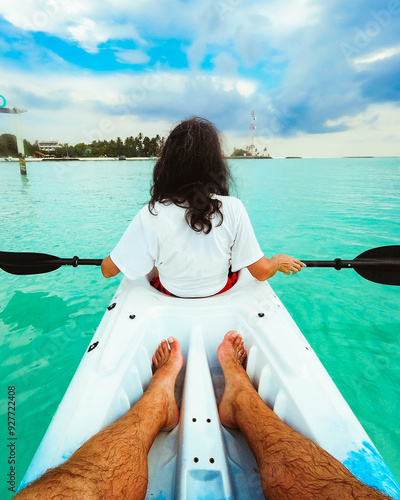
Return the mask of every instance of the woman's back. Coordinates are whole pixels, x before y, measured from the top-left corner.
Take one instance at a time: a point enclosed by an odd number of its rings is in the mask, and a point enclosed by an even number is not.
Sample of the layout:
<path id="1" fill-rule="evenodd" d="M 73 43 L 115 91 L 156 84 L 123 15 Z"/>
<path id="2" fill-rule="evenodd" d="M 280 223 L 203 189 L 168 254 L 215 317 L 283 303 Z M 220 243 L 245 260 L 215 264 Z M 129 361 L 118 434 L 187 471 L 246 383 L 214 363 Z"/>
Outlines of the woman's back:
<path id="1" fill-rule="evenodd" d="M 151 214 L 146 206 L 137 215 L 112 253 L 111 258 L 127 277 L 134 279 L 150 271 L 155 265 L 158 270 L 161 283 L 172 294 L 183 297 L 197 297 L 213 295 L 223 289 L 226 283 L 229 267 L 236 271 L 260 259 L 263 255 L 255 236 L 249 219 L 241 201 L 234 197 L 214 195 L 215 199 L 221 200 L 222 225 L 217 214 L 211 218 L 212 230 L 207 234 L 195 231 L 185 222 L 186 209 L 171 203 L 166 204 L 156 203 Z"/>

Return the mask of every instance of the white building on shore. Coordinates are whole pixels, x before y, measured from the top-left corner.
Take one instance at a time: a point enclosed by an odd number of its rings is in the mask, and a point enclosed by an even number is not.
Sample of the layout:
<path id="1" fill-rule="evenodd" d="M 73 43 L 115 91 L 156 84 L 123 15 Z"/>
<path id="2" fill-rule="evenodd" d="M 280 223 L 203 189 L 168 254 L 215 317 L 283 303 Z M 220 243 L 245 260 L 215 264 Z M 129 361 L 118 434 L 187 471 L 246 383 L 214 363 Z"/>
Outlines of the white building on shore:
<path id="1" fill-rule="evenodd" d="M 54 152 L 57 147 L 59 147 L 59 145 L 58 141 L 41 141 L 43 142 L 39 142 L 39 147 L 41 151 L 46 152 Z"/>

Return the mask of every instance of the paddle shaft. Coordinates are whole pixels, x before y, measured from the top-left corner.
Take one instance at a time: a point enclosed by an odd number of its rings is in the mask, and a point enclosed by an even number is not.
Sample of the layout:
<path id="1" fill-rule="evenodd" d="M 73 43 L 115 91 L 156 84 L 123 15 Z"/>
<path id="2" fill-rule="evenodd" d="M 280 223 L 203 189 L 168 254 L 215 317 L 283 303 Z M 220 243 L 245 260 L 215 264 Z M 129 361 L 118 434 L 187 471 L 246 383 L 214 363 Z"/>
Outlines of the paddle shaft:
<path id="1" fill-rule="evenodd" d="M 354 269 L 367 267 L 372 268 L 388 267 L 399 268 L 400 264 L 399 260 L 391 259 L 384 260 L 380 259 L 372 260 L 374 259 L 358 260 L 356 259 L 352 260 L 343 260 L 339 258 L 332 261 L 303 260 L 301 261 L 308 267 L 333 268 L 339 270 L 346 268 L 350 268 Z"/>
<path id="2" fill-rule="evenodd" d="M 53 263 L 57 263 L 61 265 L 71 265 L 75 267 L 82 265 L 89 265 L 100 266 L 102 262 L 102 259 L 80 259 L 79 257 L 75 256 L 75 257 L 67 259 L 59 258 L 61 259 L 55 259 Z M 47 262 L 51 262 L 50 260 Z"/>

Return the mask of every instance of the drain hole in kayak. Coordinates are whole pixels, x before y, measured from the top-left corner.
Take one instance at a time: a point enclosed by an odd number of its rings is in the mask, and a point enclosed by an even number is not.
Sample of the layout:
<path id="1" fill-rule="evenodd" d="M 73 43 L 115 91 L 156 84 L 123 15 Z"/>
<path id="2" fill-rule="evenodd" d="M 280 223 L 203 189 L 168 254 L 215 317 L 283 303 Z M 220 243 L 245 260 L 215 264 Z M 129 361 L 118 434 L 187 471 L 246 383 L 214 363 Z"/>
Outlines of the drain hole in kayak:
<path id="1" fill-rule="evenodd" d="M 194 457 L 194 461 L 196 464 L 199 460 L 198 457 Z"/>
<path id="2" fill-rule="evenodd" d="M 192 421 L 195 422 L 198 420 L 196 418 L 192 418 Z"/>
<path id="3" fill-rule="evenodd" d="M 211 420 L 209 417 L 206 421 L 208 422 L 206 423 L 210 423 L 211 421 Z"/>
<path id="4" fill-rule="evenodd" d="M 209 460 L 211 464 L 212 462 L 212 465 L 215 461 L 214 458 L 210 458 Z"/>

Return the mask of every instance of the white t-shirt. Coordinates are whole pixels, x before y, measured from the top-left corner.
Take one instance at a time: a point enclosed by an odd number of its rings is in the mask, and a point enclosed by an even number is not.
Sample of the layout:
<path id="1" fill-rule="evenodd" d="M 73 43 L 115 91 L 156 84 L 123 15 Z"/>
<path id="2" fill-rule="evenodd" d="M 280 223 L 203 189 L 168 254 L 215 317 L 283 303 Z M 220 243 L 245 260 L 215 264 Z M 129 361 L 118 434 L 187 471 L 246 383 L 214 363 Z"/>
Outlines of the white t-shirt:
<path id="1" fill-rule="evenodd" d="M 223 222 L 219 227 L 220 217 L 214 216 L 212 220 L 212 229 L 209 234 L 199 233 L 190 228 L 185 219 L 185 209 L 171 203 L 167 205 L 156 203 L 153 212 L 158 215 L 152 215 L 147 206 L 143 207 L 130 224 L 119 242 L 110 255 L 112 260 L 125 276 L 133 280 L 150 272 L 154 265 L 158 268 L 161 284 L 174 295 L 182 297 L 203 297 L 216 294 L 226 285 L 229 268 L 233 271 L 237 271 L 259 260 L 263 255 L 255 235 L 248 215 L 241 201 L 235 197 L 225 196 L 216 196 L 222 203 Z"/>

